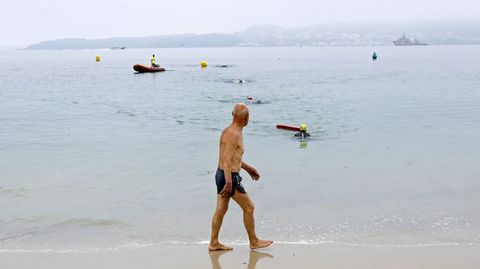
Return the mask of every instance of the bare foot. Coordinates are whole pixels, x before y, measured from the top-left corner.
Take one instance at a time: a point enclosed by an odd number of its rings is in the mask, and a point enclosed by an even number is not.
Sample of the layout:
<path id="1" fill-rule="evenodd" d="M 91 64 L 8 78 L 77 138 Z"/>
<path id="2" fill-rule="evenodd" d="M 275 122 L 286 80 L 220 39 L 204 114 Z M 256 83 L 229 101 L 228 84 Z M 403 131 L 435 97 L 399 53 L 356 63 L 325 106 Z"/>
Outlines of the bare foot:
<path id="1" fill-rule="evenodd" d="M 233 248 L 231 247 L 226 246 L 218 242 L 216 243 L 210 243 L 208 248 L 210 252 L 211 251 L 224 251 L 233 250 Z"/>
<path id="2" fill-rule="evenodd" d="M 253 249 L 265 248 L 271 245 L 274 242 L 271 240 L 257 240 L 255 241 L 250 243 L 250 248 Z"/>

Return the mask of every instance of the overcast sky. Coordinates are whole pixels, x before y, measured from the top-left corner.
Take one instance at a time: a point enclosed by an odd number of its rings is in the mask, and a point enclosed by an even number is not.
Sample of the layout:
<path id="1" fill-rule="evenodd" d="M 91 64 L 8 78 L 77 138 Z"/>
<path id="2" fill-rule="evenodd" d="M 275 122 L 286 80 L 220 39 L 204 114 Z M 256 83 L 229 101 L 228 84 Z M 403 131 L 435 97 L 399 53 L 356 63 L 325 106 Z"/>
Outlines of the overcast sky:
<path id="1" fill-rule="evenodd" d="M 10 45 L 23 46 L 43 40 L 74 37 L 97 38 L 120 36 L 140 36 L 182 33 L 208 33 L 212 32 L 231 33 L 242 30 L 249 26 L 259 24 L 272 24 L 288 27 L 301 26 L 332 22 L 396 22 L 458 20 L 480 20 L 480 0 L 333 0 L 329 1 L 315 0 L 113 0 L 1 0 L 0 11 L 0 46 Z"/>

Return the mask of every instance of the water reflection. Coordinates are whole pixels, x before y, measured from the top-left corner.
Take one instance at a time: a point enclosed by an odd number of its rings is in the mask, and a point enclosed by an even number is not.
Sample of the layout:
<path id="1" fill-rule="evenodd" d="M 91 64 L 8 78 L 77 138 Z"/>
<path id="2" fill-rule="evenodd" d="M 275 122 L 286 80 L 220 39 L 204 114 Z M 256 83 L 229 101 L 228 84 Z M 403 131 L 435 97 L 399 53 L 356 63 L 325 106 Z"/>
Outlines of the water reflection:
<path id="1" fill-rule="evenodd" d="M 309 144 L 305 141 L 300 141 L 300 146 L 298 146 L 302 149 L 305 149 L 308 145 Z"/>
<path id="2" fill-rule="evenodd" d="M 222 269 L 221 264 L 220 266 L 219 260 L 220 256 L 227 253 L 232 251 L 209 251 L 209 255 L 211 260 L 212 265 L 212 269 Z"/>
<path id="3" fill-rule="evenodd" d="M 250 251 L 249 260 L 246 268 L 249 269 L 255 269 L 258 261 L 261 259 L 266 258 L 273 258 L 273 255 L 256 251 Z M 211 261 L 212 265 L 212 269 L 222 269 L 222 267 L 219 261 L 220 256 L 233 251 L 210 251 L 209 254 Z"/>

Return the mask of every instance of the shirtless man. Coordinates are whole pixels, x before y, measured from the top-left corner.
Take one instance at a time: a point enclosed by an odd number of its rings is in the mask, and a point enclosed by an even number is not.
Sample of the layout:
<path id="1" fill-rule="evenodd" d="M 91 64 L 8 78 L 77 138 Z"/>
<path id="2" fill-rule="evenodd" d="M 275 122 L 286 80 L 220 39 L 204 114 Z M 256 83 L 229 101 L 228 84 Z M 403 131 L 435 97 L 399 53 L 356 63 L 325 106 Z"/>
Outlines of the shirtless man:
<path id="1" fill-rule="evenodd" d="M 226 250 L 232 250 L 232 248 L 221 244 L 218 240 L 219 232 L 231 198 L 243 209 L 243 221 L 248 234 L 251 249 L 265 248 L 271 245 L 274 241 L 266 240 L 260 240 L 257 236 L 255 231 L 254 214 L 254 204 L 244 189 L 241 183 L 242 179 L 239 174 L 241 168 L 247 171 L 254 181 L 258 180 L 260 176 L 256 169 L 242 161 L 242 157 L 244 150 L 242 129 L 248 124 L 249 118 L 249 111 L 245 104 L 239 103 L 234 106 L 232 123 L 222 132 L 220 139 L 220 146 L 218 168 L 216 173 L 217 197 L 217 206 L 212 221 L 212 227 L 211 240 L 209 246 L 209 251 Z"/>

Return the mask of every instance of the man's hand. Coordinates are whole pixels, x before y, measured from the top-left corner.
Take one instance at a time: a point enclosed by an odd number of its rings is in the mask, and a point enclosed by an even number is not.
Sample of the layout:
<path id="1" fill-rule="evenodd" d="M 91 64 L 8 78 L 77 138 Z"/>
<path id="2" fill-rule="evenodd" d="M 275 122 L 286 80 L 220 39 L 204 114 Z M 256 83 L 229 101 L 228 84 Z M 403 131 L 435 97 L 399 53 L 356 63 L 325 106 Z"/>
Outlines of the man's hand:
<path id="1" fill-rule="evenodd" d="M 224 198 L 229 198 L 231 196 L 232 190 L 232 182 L 229 182 L 227 181 L 223 189 L 220 193 L 221 197 Z"/>
<path id="2" fill-rule="evenodd" d="M 255 168 L 251 167 L 250 166 L 248 170 L 245 170 L 248 172 L 252 179 L 256 181 L 259 180 L 260 176 L 258 172 Z"/>

